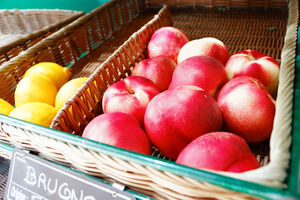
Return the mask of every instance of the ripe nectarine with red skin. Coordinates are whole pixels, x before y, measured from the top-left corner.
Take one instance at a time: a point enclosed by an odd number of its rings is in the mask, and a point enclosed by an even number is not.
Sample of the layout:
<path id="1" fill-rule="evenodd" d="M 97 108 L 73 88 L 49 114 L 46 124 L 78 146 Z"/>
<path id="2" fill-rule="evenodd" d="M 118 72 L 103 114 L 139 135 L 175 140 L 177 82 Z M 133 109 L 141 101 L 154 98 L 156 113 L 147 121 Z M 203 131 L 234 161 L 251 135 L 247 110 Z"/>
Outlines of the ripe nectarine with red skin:
<path id="1" fill-rule="evenodd" d="M 130 76 L 115 83 L 109 87 L 107 89 L 104 94 L 102 101 L 102 105 L 104 113 L 117 112 L 121 112 L 129 114 L 135 117 L 139 120 L 141 124 L 143 124 L 144 118 L 144 114 L 147 106 L 151 99 L 156 95 L 160 93 L 159 88 L 150 80 L 144 77 L 138 76 Z"/>
<path id="2" fill-rule="evenodd" d="M 176 163 L 196 168 L 203 169 L 207 169 L 220 171 L 235 172 L 242 172 L 258 168 L 259 164 L 253 153 L 251 152 L 249 147 L 246 141 L 241 137 L 232 133 L 226 132 L 212 132 L 203 135 L 199 137 L 194 140 L 183 149 L 177 158 Z"/>
<path id="3" fill-rule="evenodd" d="M 221 90 L 217 98 L 217 102 L 220 108 L 223 115 L 224 121 L 224 130 L 235 133 L 243 137 L 248 142 L 261 142 L 270 138 L 273 127 L 273 123 L 275 114 L 275 100 L 259 80 L 255 78 L 247 76 L 241 76 L 231 80 L 225 84 Z"/>
<path id="4" fill-rule="evenodd" d="M 206 37 L 200 39 L 192 40 L 187 43 L 181 48 L 179 53 L 178 55 L 177 62 L 178 64 L 190 57 L 197 56 L 202 56 L 200 55 L 208 56 L 212 57 L 218 60 L 225 66 L 226 62 L 230 56 L 226 46 L 223 42 L 218 39 L 211 37 Z"/>
<path id="5" fill-rule="evenodd" d="M 162 56 L 158 56 L 151 58 L 142 60 L 133 68 L 132 73 L 133 76 L 142 76 L 147 78 L 154 82 L 157 85 L 161 92 L 167 90 L 171 81 L 173 72 L 177 65 L 175 61 L 168 57 Z"/>
<path id="6" fill-rule="evenodd" d="M 261 81 L 271 94 L 271 95 L 275 96 L 277 91 L 279 80 L 279 75 L 280 67 L 277 61 L 273 58 L 260 52 L 253 50 L 246 50 L 235 53 L 228 60 L 225 66 L 226 71 L 229 79 L 232 79 L 239 76 L 250 76 L 256 78 Z"/>
<path id="7" fill-rule="evenodd" d="M 178 54 L 183 45 L 185 45 L 189 40 L 187 36 L 180 30 L 174 27 L 171 27 L 167 26 L 169 27 L 164 27 L 160 28 L 154 32 L 147 46 L 147 53 L 149 58 L 155 57 L 158 56 L 167 56 L 174 60 L 176 63 L 177 61 Z"/>
<path id="8" fill-rule="evenodd" d="M 215 100 L 205 91 L 197 86 L 187 85 L 183 85 L 173 89 L 169 89 L 155 96 L 150 102 L 146 110 L 144 121 L 145 129 L 152 143 L 161 153 L 170 158 L 176 159 L 181 150 L 191 141 L 201 135 L 208 132 L 220 130 L 222 125 L 222 116 L 219 108 Z"/>
<path id="9" fill-rule="evenodd" d="M 152 151 L 152 147 L 148 137 L 141 127 L 137 119 L 130 115 L 124 113 L 118 112 L 108 113 L 102 114 L 96 117 L 91 121 L 88 124 L 85 128 L 83 132 L 82 137 L 103 143 L 136 152 L 148 155 L 151 155 Z"/>
<path id="10" fill-rule="evenodd" d="M 205 56 L 195 56 L 187 59 L 182 62 L 175 68 L 169 88 L 174 88 L 181 85 L 194 85 L 200 87 L 206 91 L 213 97 L 217 91 L 228 81 L 225 69 L 223 64 L 217 60 L 211 57 Z"/>

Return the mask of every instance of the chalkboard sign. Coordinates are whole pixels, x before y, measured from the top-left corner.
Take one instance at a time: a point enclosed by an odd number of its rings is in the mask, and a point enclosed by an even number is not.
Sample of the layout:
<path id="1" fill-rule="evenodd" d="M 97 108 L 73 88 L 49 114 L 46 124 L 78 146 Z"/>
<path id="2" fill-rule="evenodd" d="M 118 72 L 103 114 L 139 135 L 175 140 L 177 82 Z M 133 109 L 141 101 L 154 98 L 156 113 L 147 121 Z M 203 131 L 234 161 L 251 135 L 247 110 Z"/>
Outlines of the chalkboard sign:
<path id="1" fill-rule="evenodd" d="M 75 172 L 62 166 L 58 165 L 19 149 L 15 148 L 13 152 L 5 194 L 5 199 L 10 200 L 86 200 L 133 200 L 136 198 L 131 194 L 111 186 L 87 176 Z"/>

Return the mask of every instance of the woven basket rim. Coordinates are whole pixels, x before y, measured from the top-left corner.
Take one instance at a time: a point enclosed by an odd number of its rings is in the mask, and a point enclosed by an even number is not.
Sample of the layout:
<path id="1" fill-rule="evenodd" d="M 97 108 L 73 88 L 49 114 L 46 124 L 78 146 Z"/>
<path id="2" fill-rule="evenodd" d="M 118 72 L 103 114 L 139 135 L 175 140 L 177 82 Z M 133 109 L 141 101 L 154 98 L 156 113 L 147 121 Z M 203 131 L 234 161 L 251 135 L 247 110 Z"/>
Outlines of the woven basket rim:
<path id="1" fill-rule="evenodd" d="M 255 6 L 251 5 L 251 0 L 209 0 L 205 1 L 185 0 L 175 0 L 177 1 L 169 0 L 149 0 L 147 1 L 148 5 L 155 6 L 166 5 L 174 7 L 184 7 L 188 6 L 197 7 L 202 7 L 213 8 L 217 7 L 236 8 L 246 8 L 244 9 L 253 8 L 257 8 L 257 7 L 266 9 L 273 8 L 282 8 L 277 5 L 281 4 L 280 5 L 284 4 L 286 8 L 288 7 L 290 0 L 286 0 L 268 1 L 259 1 L 264 3 L 263 4 L 261 3 L 257 5 L 258 1 L 252 2 Z"/>

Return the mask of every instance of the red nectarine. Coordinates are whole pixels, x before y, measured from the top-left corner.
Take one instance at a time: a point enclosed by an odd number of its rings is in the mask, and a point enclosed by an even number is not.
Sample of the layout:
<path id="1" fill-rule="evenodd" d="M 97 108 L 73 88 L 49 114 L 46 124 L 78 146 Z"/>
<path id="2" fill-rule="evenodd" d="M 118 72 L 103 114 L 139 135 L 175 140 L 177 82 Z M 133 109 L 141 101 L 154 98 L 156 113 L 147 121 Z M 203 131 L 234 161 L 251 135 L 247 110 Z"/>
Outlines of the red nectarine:
<path id="1" fill-rule="evenodd" d="M 261 142 L 269 138 L 272 132 L 273 124 L 275 113 L 275 101 L 272 97 L 267 90 L 259 80 L 255 78 L 246 76 L 242 76 L 233 79 L 228 82 L 224 86 L 221 90 L 217 98 L 217 102 L 220 108 L 223 115 L 224 121 L 224 130 L 235 133 L 241 136 L 249 142 Z"/>
<path id="2" fill-rule="evenodd" d="M 227 132 L 212 132 L 203 135 L 199 137 L 194 140 L 183 149 L 179 155 L 176 161 L 179 164 L 201 169 L 208 169 L 220 171 L 237 172 L 242 172 L 258 168 L 259 164 L 257 160 L 251 151 L 248 145 L 245 140 L 241 137 L 237 135 Z"/>
<path id="3" fill-rule="evenodd" d="M 205 56 L 195 56 L 187 59 L 182 62 L 175 68 L 169 88 L 174 88 L 181 85 L 194 85 L 200 87 L 206 91 L 212 96 L 214 96 L 216 91 L 226 83 L 228 79 L 227 78 L 226 72 L 223 64 L 217 60 L 211 57 Z"/>
<path id="4" fill-rule="evenodd" d="M 154 32 L 148 44 L 147 49 L 148 57 L 150 58 L 162 55 L 163 56 L 167 56 L 174 60 L 176 63 L 177 61 L 177 57 L 181 47 L 189 41 L 188 37 L 180 30 L 174 27 L 162 27 Z"/>
<path id="5" fill-rule="evenodd" d="M 276 60 L 273 58 L 257 51 L 253 50 L 246 50 L 235 53 L 228 60 L 225 66 L 226 71 L 229 79 L 231 79 L 240 76 L 249 76 L 254 77 L 261 81 L 271 94 L 271 95 L 275 96 L 277 91 L 279 79 L 279 73 L 280 67 Z"/>
<path id="6" fill-rule="evenodd" d="M 197 56 L 202 56 L 200 55 L 208 56 L 212 57 L 218 60 L 219 60 L 224 66 L 230 55 L 225 44 L 221 41 L 215 38 L 209 37 L 193 40 L 185 44 L 180 50 L 177 61 L 178 64 L 190 57 Z"/>
<path id="7" fill-rule="evenodd" d="M 169 85 L 171 81 L 173 72 L 177 65 L 175 61 L 168 57 L 162 56 L 156 56 L 158 57 L 148 58 L 150 59 L 145 59 L 140 62 L 134 67 L 132 71 L 132 75 L 137 76 L 142 76 L 147 78 L 153 81 L 159 88 L 161 92 L 167 89 L 168 89 Z"/>
<path id="8" fill-rule="evenodd" d="M 206 91 L 196 86 L 188 85 L 184 85 L 175 88 L 167 90 L 154 97 L 150 102 L 145 113 L 144 123 L 146 132 L 152 142 L 158 149 L 161 153 L 170 158 L 176 159 L 181 150 L 192 140 L 201 135 L 208 132 L 220 130 L 222 125 L 222 115 L 216 102 Z"/>
<path id="9" fill-rule="evenodd" d="M 130 76 L 115 83 L 108 88 L 104 93 L 102 101 L 102 105 L 104 113 L 115 112 L 121 112 L 129 114 L 135 117 L 139 120 L 142 126 L 144 119 L 144 114 L 147 106 L 151 99 L 156 95 L 160 93 L 159 88 L 150 80 L 144 77 L 138 76 Z"/>
<path id="10" fill-rule="evenodd" d="M 114 112 L 112 113 L 108 113 L 100 115 L 96 117 L 91 121 L 88 124 L 85 128 L 83 132 L 82 137 L 100 142 L 106 144 L 133 151 L 144 154 L 151 155 L 152 151 L 151 148 L 151 144 L 146 134 L 141 127 L 137 119 L 130 115 L 124 113 L 118 112 Z"/>

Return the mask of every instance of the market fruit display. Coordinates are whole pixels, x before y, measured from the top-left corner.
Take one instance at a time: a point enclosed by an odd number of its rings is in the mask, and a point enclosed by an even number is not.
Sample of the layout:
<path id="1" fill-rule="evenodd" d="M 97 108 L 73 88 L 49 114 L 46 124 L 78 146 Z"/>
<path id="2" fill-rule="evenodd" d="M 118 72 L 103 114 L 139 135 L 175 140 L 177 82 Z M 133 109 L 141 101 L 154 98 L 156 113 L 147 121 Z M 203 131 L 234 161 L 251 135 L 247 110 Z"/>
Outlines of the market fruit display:
<path id="1" fill-rule="evenodd" d="M 19 106 L 12 110 L 9 114 L 9 116 L 19 119 L 29 122 L 48 127 L 51 125 L 52 120 L 55 116 L 57 112 L 57 110 L 55 107 L 45 103 L 39 102 L 29 102 L 31 103 L 26 103 Z"/>
<path id="2" fill-rule="evenodd" d="M 205 56 L 195 56 L 187 59 L 178 64 L 178 65 L 174 71 L 171 82 L 169 86 L 170 89 L 175 88 L 182 85 L 194 85 L 199 87 L 203 89 L 208 92 L 212 96 L 214 96 L 217 90 L 224 85 L 228 81 L 225 69 L 223 64 L 217 60 L 211 57 Z"/>
<path id="3" fill-rule="evenodd" d="M 144 77 L 140 76 L 130 76 L 115 83 L 108 88 L 105 92 L 103 96 L 102 103 L 104 113 L 117 112 L 121 112 L 129 114 L 137 118 L 142 126 L 144 122 L 144 115 L 149 102 L 155 96 L 160 93 L 159 88 L 150 80 Z"/>
<path id="4" fill-rule="evenodd" d="M 220 130 L 222 125 L 222 116 L 219 108 L 215 100 L 204 90 L 198 87 L 190 85 L 184 85 L 163 92 L 154 97 L 150 102 L 146 110 L 144 121 L 146 131 L 151 141 L 158 149 L 161 152 L 165 155 L 173 159 L 176 159 L 181 150 L 190 142 L 197 137 L 206 133 Z"/>
<path id="5" fill-rule="evenodd" d="M 127 123 L 114 124 L 115 117 L 110 117 L 109 129 L 105 130 L 97 126 L 106 114 L 125 113 L 139 121 L 139 125 L 156 151 L 179 164 L 185 165 L 196 168 L 233 172 L 243 172 L 260 167 L 259 163 L 249 147 L 248 143 L 264 142 L 271 137 L 275 113 L 275 101 L 270 92 L 277 89 L 279 65 L 275 64 L 275 59 L 267 57 L 254 50 L 244 50 L 231 57 L 225 44 L 220 39 L 209 37 L 195 39 L 190 41 L 181 30 L 170 27 L 162 27 L 153 33 L 147 47 L 147 53 L 148 57 L 133 66 L 131 75 L 112 85 L 105 91 L 102 103 L 104 114 L 97 117 L 97 122 L 93 121 L 86 126 L 92 126 L 88 133 L 92 135 L 90 139 L 120 147 L 116 142 L 103 142 L 104 135 L 109 134 L 108 138 L 112 138 L 113 132 L 119 134 L 119 130 L 128 128 Z M 136 95 L 135 87 L 126 80 L 137 79 L 133 77 L 143 77 L 150 80 L 159 87 L 159 91 L 150 98 L 142 98 Z M 143 109 L 145 109 L 144 117 L 138 116 L 133 111 L 142 104 L 140 99 L 144 99 Z M 264 77 L 268 80 L 263 83 L 257 78 Z M 263 69 L 261 74 L 256 74 L 259 68 Z M 108 109 L 112 112 L 107 112 L 107 104 L 111 104 Z M 87 133 L 85 129 L 83 136 L 86 137 Z M 253 58 L 247 54 L 252 54 Z"/>
<path id="6" fill-rule="evenodd" d="M 55 100 L 55 106 L 57 109 L 61 109 L 66 101 L 73 96 L 84 83 L 84 82 L 88 80 L 88 77 L 79 77 L 81 78 L 76 78 L 69 81 L 62 86 L 57 93 Z"/>
<path id="7" fill-rule="evenodd" d="M 119 112 L 108 113 L 102 114 L 94 118 L 85 128 L 83 132 L 82 137 L 100 142 L 106 144 L 112 145 L 121 148 L 144 154 L 149 155 L 152 153 L 150 140 L 148 138 L 146 134 L 141 127 L 137 119 L 132 116 L 131 115 Z"/>
<path id="8" fill-rule="evenodd" d="M 133 68 L 132 73 L 133 76 L 142 76 L 147 78 L 154 82 L 159 88 L 161 92 L 167 90 L 172 79 L 172 76 L 175 69 L 177 65 L 175 61 L 168 57 L 164 56 L 156 56 L 156 57 L 145 59 L 141 61 Z"/>
<path id="9" fill-rule="evenodd" d="M 180 63 L 186 59 L 195 56 L 202 56 L 200 55 L 209 56 L 219 60 L 224 66 L 230 55 L 225 44 L 221 41 L 215 38 L 210 37 L 206 37 L 204 38 L 203 38 L 192 40 L 187 43 L 181 48 L 179 53 L 178 56 L 177 62 Z"/>
<path id="10" fill-rule="evenodd" d="M 201 136 L 197 138 L 190 143 L 182 150 L 177 159 L 176 163 L 196 168 L 203 169 L 207 169 L 220 171 L 237 172 L 242 172 L 258 168 L 259 164 L 253 153 L 251 152 L 249 147 L 246 141 L 241 137 L 235 134 L 227 132 L 212 132 Z"/>
<path id="11" fill-rule="evenodd" d="M 103 114 L 97 116 L 89 122 L 82 133 L 82 137 L 99 142 L 143 154 L 150 155 L 155 151 L 169 159 L 181 164 L 196 168 L 233 172 L 242 172 L 258 168 L 260 164 L 247 144 L 267 141 L 271 137 L 275 114 L 276 92 L 278 85 L 279 65 L 273 58 L 251 49 L 235 53 L 231 57 L 225 44 L 217 38 L 208 37 L 191 40 L 179 29 L 172 27 L 162 27 L 153 33 L 147 45 L 146 53 L 148 57 L 131 67 L 132 73 L 113 84 L 106 82 L 107 90 L 103 93 L 103 97 L 99 103 L 103 110 Z M 6 112 L 11 116 L 45 126 L 50 126 L 52 120 L 56 113 L 82 86 L 88 80 L 88 76 L 69 80 L 71 75 L 68 69 L 52 63 L 40 63 L 27 71 L 24 77 L 16 87 L 15 98 L 15 109 Z"/>
<path id="12" fill-rule="evenodd" d="M 0 98 L 0 114 L 7 115 L 11 112 L 14 108 L 11 104 L 4 100 Z"/>
<path id="13" fill-rule="evenodd" d="M 260 52 L 253 50 L 245 50 L 236 53 L 231 56 L 228 60 L 225 66 L 228 77 L 230 80 L 236 77 L 243 76 L 250 76 L 256 78 L 261 81 L 271 94 L 271 95 L 276 96 L 279 80 L 279 73 L 280 67 L 277 61 L 273 58 Z"/>
<path id="14" fill-rule="evenodd" d="M 35 74 L 28 75 L 21 79 L 19 82 L 16 87 L 15 94 L 15 106 L 17 107 L 22 105 L 23 104 L 31 102 L 42 102 L 50 105 L 53 106 L 55 105 L 55 100 L 57 92 L 58 91 L 56 86 L 52 80 L 45 75 L 43 74 L 33 73 Z"/>
<path id="15" fill-rule="evenodd" d="M 41 62 L 37 64 L 36 64 L 28 69 L 25 73 L 24 76 L 35 74 L 42 74 L 46 76 L 52 80 L 54 82 L 58 89 L 70 79 L 71 75 L 70 69 L 66 67 L 62 67 L 62 66 L 52 62 Z"/>
<path id="16" fill-rule="evenodd" d="M 149 58 L 152 58 L 158 56 L 165 56 L 169 57 L 175 61 L 176 63 L 177 61 L 178 54 L 183 45 L 190 41 L 189 40 L 187 36 L 180 30 L 174 27 L 162 27 L 154 32 L 148 44 L 147 49 L 147 53 Z"/>
<path id="17" fill-rule="evenodd" d="M 235 133 L 241 136 L 249 142 L 260 142 L 264 141 L 270 137 L 272 131 L 274 118 L 275 114 L 275 101 L 272 97 L 267 90 L 259 80 L 255 78 L 247 76 L 242 76 L 233 79 L 224 85 L 219 94 L 217 100 L 219 106 L 223 115 L 224 121 L 223 125 L 225 130 Z"/>

